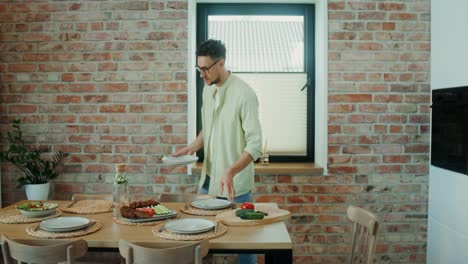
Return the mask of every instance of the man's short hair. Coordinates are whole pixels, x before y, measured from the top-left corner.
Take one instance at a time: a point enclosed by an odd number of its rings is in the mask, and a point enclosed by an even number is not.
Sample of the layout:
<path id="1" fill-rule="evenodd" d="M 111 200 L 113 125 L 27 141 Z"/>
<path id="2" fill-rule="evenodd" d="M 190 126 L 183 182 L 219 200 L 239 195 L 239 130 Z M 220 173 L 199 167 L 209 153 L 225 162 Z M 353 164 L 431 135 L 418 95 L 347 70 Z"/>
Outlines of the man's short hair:
<path id="1" fill-rule="evenodd" d="M 226 49 L 225 45 L 219 40 L 209 39 L 200 44 L 196 53 L 197 56 L 208 56 L 213 60 L 220 58 L 226 59 Z"/>

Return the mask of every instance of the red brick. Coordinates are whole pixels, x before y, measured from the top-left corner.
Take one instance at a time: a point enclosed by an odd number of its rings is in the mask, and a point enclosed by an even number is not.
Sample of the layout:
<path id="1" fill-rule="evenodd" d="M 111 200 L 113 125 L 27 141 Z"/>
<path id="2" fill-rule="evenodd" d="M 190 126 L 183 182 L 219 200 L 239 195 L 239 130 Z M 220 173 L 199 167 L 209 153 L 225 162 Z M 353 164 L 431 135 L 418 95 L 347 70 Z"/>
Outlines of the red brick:
<path id="1" fill-rule="evenodd" d="M 429 145 L 421 144 L 408 144 L 410 145 L 405 145 L 405 153 L 428 153 L 429 151 Z"/>
<path id="2" fill-rule="evenodd" d="M 260 195 L 255 197 L 255 202 L 262 203 L 273 203 L 284 204 L 285 202 L 285 196 L 279 195 Z"/>
<path id="3" fill-rule="evenodd" d="M 416 20 L 417 18 L 417 14 L 413 13 L 393 13 L 389 15 L 389 19 L 392 20 Z"/>
<path id="4" fill-rule="evenodd" d="M 372 99 L 372 95 L 368 94 L 341 94 L 339 95 L 330 95 L 329 98 L 329 103 L 336 102 L 370 102 Z"/>
<path id="5" fill-rule="evenodd" d="M 94 154 L 74 154 L 69 156 L 69 162 L 74 163 L 91 163 L 96 162 L 96 155 Z"/>
<path id="6" fill-rule="evenodd" d="M 118 66 L 117 65 L 119 64 L 113 63 L 107 62 L 109 63 L 99 63 L 98 66 L 98 70 L 101 71 L 117 71 Z"/>
<path id="7" fill-rule="evenodd" d="M 124 163 L 128 162 L 128 160 L 127 156 L 121 155 L 101 155 L 99 159 L 99 162 L 104 163 Z"/>
<path id="8" fill-rule="evenodd" d="M 381 3 L 378 5 L 378 9 L 380 10 L 391 11 L 400 11 L 405 9 L 405 5 L 404 4 L 396 3 Z"/>
<path id="9" fill-rule="evenodd" d="M 24 64 L 9 64 L 8 70 L 11 72 L 32 72 L 36 71 L 36 65 L 34 64 L 28 64 L 22 63 Z"/>
<path id="10" fill-rule="evenodd" d="M 402 166 L 400 165 L 380 165 L 375 167 L 375 171 L 378 173 L 401 173 L 402 171 Z"/>
<path id="11" fill-rule="evenodd" d="M 329 172 L 333 174 L 344 174 L 355 173 L 357 172 L 356 167 L 352 166 L 334 166 L 329 168 Z"/>
<path id="12" fill-rule="evenodd" d="M 72 115 L 49 115 L 47 119 L 49 123 L 74 123 L 76 120 L 76 116 Z"/>
<path id="13" fill-rule="evenodd" d="M 72 135 L 68 137 L 68 141 L 72 143 L 72 142 L 83 143 L 87 143 L 91 141 L 91 136 L 79 135 Z"/>
<path id="14" fill-rule="evenodd" d="M 346 196 L 340 195 L 342 196 L 334 195 L 319 195 L 318 198 L 317 202 L 320 203 L 345 203 L 347 200 Z"/>
<path id="15" fill-rule="evenodd" d="M 121 92 L 128 91 L 128 84 L 124 83 L 107 83 L 109 84 L 104 84 L 101 91 L 104 92 Z"/>
<path id="16" fill-rule="evenodd" d="M 99 141 L 102 142 L 122 143 L 128 142 L 128 136 L 120 136 L 104 135 L 105 136 L 100 136 Z"/>
<path id="17" fill-rule="evenodd" d="M 79 116 L 81 117 L 79 119 L 81 123 L 105 123 L 107 121 L 107 117 L 105 116 Z"/>
<path id="18" fill-rule="evenodd" d="M 62 81 L 67 82 L 72 82 L 76 79 L 74 79 L 74 75 L 71 73 L 65 73 L 63 74 L 62 75 Z"/>
<path id="19" fill-rule="evenodd" d="M 55 102 L 58 103 L 80 103 L 81 101 L 81 97 L 77 96 L 72 96 L 58 95 L 60 96 L 56 96 Z"/>
<path id="20" fill-rule="evenodd" d="M 126 111 L 126 106 L 124 105 L 103 105 L 102 107 L 101 105 L 99 111 L 102 113 L 125 113 Z"/>
<path id="21" fill-rule="evenodd" d="M 33 113 L 37 111 L 37 106 L 33 105 L 9 105 L 8 108 L 8 113 L 12 114 L 13 113 L 20 114 L 29 113 Z"/>
<path id="22" fill-rule="evenodd" d="M 157 138 L 154 136 L 133 136 L 131 141 L 135 144 L 153 144 L 156 140 Z"/>
<path id="23" fill-rule="evenodd" d="M 304 195 L 289 195 L 291 196 L 287 196 L 287 199 L 288 203 L 312 203 L 315 201 L 315 197 L 314 196 Z"/>

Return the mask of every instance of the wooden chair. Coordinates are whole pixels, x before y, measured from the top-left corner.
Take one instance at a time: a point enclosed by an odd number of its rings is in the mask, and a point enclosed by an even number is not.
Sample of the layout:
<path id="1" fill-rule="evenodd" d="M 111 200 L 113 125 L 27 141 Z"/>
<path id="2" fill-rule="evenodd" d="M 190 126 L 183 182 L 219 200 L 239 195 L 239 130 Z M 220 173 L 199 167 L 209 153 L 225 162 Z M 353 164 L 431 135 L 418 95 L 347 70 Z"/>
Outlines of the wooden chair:
<path id="1" fill-rule="evenodd" d="M 135 263 L 142 264 L 152 264 L 156 263 L 173 264 L 202 264 L 203 257 L 207 255 L 209 250 L 209 240 L 205 240 L 198 242 L 176 247 L 156 248 L 150 243 L 131 243 L 124 240 L 119 240 L 119 252 L 125 260 L 125 264 L 131 264 Z"/>
<path id="2" fill-rule="evenodd" d="M 375 250 L 377 233 L 379 228 L 379 221 L 377 217 L 372 213 L 362 208 L 355 206 L 349 206 L 347 210 L 347 215 L 350 220 L 354 223 L 353 228 L 353 233 L 351 250 L 350 254 L 348 258 L 348 264 L 356 263 L 371 264 L 373 263 L 374 254 Z"/>
<path id="3" fill-rule="evenodd" d="M 217 197 L 211 195 L 205 194 L 201 194 L 181 193 L 161 193 L 159 197 L 159 201 L 162 202 L 191 202 L 197 200 L 215 198 Z"/>
<path id="4" fill-rule="evenodd" d="M 54 244 L 45 245 L 38 241 L 26 244 L 12 240 L 2 234 L 1 241 L 1 245 L 4 262 L 6 264 L 14 263 L 10 260 L 14 259 L 19 263 L 33 263 L 37 264 L 44 263 L 56 263 L 61 262 L 69 264 L 75 263 L 74 260 L 86 254 L 88 247 L 87 242 L 83 240 L 76 240 L 71 242 L 55 241 L 53 242 Z"/>
<path id="5" fill-rule="evenodd" d="M 87 200 L 107 200 L 112 201 L 113 199 L 112 195 L 110 194 L 74 194 L 72 197 L 72 201 Z"/>

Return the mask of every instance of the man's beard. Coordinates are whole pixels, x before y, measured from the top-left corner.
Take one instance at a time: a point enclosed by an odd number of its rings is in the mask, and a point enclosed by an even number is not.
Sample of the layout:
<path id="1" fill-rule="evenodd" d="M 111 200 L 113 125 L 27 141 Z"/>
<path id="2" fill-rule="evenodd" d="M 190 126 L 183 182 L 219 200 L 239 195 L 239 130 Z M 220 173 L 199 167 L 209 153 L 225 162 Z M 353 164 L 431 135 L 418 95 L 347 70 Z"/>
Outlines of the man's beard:
<path id="1" fill-rule="evenodd" d="M 217 78 L 213 81 L 210 83 L 209 82 L 209 86 L 213 85 L 214 84 L 218 84 L 220 82 L 220 78 L 219 77 Z"/>

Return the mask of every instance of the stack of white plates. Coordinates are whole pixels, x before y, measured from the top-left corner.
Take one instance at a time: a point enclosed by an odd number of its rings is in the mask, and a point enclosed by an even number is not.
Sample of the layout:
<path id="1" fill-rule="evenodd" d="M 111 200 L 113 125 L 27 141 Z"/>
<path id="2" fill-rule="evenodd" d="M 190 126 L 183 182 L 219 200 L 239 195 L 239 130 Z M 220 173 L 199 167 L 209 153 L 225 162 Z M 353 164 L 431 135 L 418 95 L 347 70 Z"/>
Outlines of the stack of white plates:
<path id="1" fill-rule="evenodd" d="M 86 218 L 80 217 L 57 217 L 59 218 L 54 218 L 46 220 L 41 222 L 39 227 L 44 230 L 46 231 L 53 232 L 68 232 L 83 229 L 89 226 L 90 220 Z"/>
<path id="2" fill-rule="evenodd" d="M 204 199 L 202 200 L 197 200 L 192 202 L 191 205 L 196 208 L 208 210 L 215 210 L 227 208 L 231 206 L 232 206 L 232 204 L 229 200 L 219 199 Z"/>
<path id="3" fill-rule="evenodd" d="M 212 221 L 204 219 L 192 218 L 185 218 L 187 219 L 182 219 L 170 221 L 165 224 L 164 228 L 168 231 L 172 233 L 187 234 L 194 234 L 206 232 L 212 230 L 215 226 L 215 225 Z"/>

